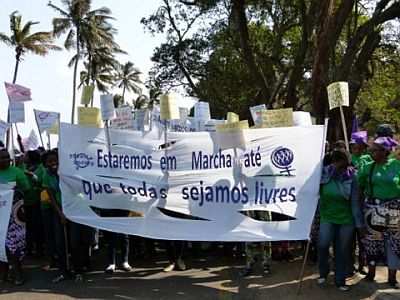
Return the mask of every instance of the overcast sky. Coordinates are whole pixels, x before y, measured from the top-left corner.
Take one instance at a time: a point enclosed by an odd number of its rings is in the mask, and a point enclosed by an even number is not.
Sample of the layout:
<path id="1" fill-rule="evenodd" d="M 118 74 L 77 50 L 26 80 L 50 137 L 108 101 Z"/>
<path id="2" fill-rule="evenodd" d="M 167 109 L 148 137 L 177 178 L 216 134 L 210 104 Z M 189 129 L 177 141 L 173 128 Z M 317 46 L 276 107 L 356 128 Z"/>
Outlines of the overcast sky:
<path id="1" fill-rule="evenodd" d="M 26 104 L 25 111 L 26 123 L 18 125 L 23 136 L 27 136 L 32 128 L 36 128 L 34 123 L 33 108 L 60 112 L 62 121 L 70 121 L 72 86 L 72 68 L 68 68 L 67 64 L 74 53 L 65 50 L 58 52 L 52 52 L 46 57 L 27 54 L 20 66 L 17 82 L 32 89 L 33 101 Z M 163 36 L 153 36 L 149 33 L 145 32 L 140 20 L 155 11 L 160 4 L 160 0 L 92 0 L 93 8 L 108 6 L 116 19 L 113 24 L 118 29 L 117 42 L 129 54 L 120 58 L 122 62 L 130 60 L 146 75 L 152 65 L 150 59 L 154 48 L 162 42 Z M 51 31 L 51 21 L 53 17 L 58 16 L 56 12 L 47 6 L 48 0 L 1 0 L 0 21 L 0 32 L 10 35 L 9 22 L 9 15 L 17 9 L 23 17 L 23 23 L 29 20 L 38 21 L 41 23 L 33 27 L 33 31 Z M 15 64 L 15 57 L 14 50 L 0 43 L 0 79 L 1 83 L 0 94 L 0 119 L 5 120 L 8 104 L 8 99 L 5 92 L 3 82 L 11 82 Z M 55 42 L 62 47 L 65 35 Z M 54 4 L 61 5 L 60 0 L 52 0 Z"/>

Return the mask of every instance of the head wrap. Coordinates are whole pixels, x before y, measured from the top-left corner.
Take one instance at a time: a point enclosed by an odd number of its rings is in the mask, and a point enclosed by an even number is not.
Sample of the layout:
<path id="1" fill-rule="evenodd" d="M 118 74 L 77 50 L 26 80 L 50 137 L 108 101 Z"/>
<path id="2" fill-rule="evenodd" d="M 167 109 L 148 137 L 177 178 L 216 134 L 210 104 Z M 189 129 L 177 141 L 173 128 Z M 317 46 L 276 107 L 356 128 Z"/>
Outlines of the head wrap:
<path id="1" fill-rule="evenodd" d="M 397 146 L 398 144 L 399 143 L 392 138 L 390 137 L 377 137 L 379 138 L 375 139 L 374 144 L 380 145 L 381 146 L 385 149 L 389 151 L 391 151 L 393 147 Z"/>
<path id="2" fill-rule="evenodd" d="M 376 130 L 376 136 L 379 137 L 390 137 L 392 138 L 394 134 L 394 131 L 391 125 L 389 124 L 379 124 Z"/>
<path id="3" fill-rule="evenodd" d="M 367 145 L 368 143 L 368 138 L 367 131 L 359 131 L 351 134 L 351 139 L 350 143 L 352 144 L 356 144 L 363 145 L 361 144 Z"/>

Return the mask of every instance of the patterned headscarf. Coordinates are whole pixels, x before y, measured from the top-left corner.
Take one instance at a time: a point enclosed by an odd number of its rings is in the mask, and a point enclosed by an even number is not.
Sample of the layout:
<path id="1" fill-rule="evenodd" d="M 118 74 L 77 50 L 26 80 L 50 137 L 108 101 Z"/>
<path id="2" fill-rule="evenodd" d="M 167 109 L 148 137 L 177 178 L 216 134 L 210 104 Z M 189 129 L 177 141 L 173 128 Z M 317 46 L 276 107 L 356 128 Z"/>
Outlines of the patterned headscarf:
<path id="1" fill-rule="evenodd" d="M 388 137 L 377 137 L 379 138 L 375 139 L 374 144 L 380 145 L 381 146 L 385 149 L 389 151 L 391 151 L 393 148 L 394 147 L 398 145 L 398 142 L 393 139 L 394 138 Z"/>

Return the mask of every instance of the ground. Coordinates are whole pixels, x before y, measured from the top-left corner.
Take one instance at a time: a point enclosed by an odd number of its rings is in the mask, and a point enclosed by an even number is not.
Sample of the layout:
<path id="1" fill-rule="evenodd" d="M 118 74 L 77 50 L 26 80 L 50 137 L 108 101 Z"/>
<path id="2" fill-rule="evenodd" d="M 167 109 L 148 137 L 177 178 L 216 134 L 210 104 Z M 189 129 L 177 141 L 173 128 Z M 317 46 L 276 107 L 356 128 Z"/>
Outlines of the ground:
<path id="1" fill-rule="evenodd" d="M 357 275 L 348 283 L 352 285 L 352 290 L 346 293 L 338 291 L 331 282 L 325 289 L 316 285 L 317 271 L 316 265 L 307 264 L 305 275 L 300 294 L 297 297 L 298 279 L 302 262 L 300 257 L 293 262 L 273 262 L 272 269 L 272 274 L 266 277 L 258 276 L 252 276 L 248 278 L 240 278 L 239 273 L 243 266 L 243 260 L 224 255 L 213 255 L 206 258 L 192 258 L 187 260 L 187 264 L 190 268 L 186 271 L 174 271 L 166 274 L 162 271 L 167 262 L 163 257 L 148 260 L 140 259 L 132 260 L 133 272 L 127 273 L 118 271 L 112 275 L 106 275 L 103 271 L 104 265 L 99 264 L 93 267 L 94 271 L 86 276 L 86 281 L 78 283 L 71 280 L 56 284 L 51 283 L 51 279 L 55 276 L 55 271 L 44 271 L 40 269 L 42 261 L 35 259 L 27 259 L 25 266 L 27 281 L 23 287 L 14 287 L 9 284 L 0 287 L 0 300 L 14 300 L 87 299 L 97 299 L 140 300 L 154 299 L 177 300 L 181 299 L 224 300 L 246 299 L 251 300 L 285 299 L 330 300 L 338 299 L 342 300 L 371 299 L 389 300 L 400 299 L 400 292 L 389 288 L 385 282 L 386 276 L 385 267 L 378 268 L 377 283 L 366 282 L 361 275 Z M 105 259 L 96 259 L 97 262 Z"/>

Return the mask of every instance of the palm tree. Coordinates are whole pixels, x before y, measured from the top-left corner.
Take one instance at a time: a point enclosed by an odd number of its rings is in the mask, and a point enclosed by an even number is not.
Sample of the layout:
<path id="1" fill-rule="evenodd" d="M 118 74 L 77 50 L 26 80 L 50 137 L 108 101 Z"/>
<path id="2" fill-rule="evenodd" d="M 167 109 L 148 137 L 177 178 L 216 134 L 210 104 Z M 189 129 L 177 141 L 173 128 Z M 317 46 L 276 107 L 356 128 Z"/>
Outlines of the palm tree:
<path id="1" fill-rule="evenodd" d="M 13 78 L 13 83 L 16 83 L 19 65 L 24 55 L 30 52 L 38 55 L 45 56 L 51 50 L 61 50 L 61 48 L 53 44 L 54 39 L 51 32 L 39 32 L 31 33 L 32 27 L 40 22 L 29 21 L 23 25 L 22 22 L 22 16 L 16 11 L 10 15 L 10 25 L 11 35 L 9 36 L 3 33 L 0 33 L 0 41 L 15 49 L 15 58 L 16 60 Z"/>
<path id="2" fill-rule="evenodd" d="M 134 67 L 133 63 L 128 61 L 128 62 L 123 65 L 121 64 L 119 68 L 116 76 L 116 80 L 118 88 L 123 88 L 122 95 L 123 102 L 124 100 L 126 90 L 137 94 L 141 94 L 142 90 L 139 84 L 143 84 L 140 78 L 141 73 L 138 68 Z"/>
<path id="3" fill-rule="evenodd" d="M 60 36 L 65 33 L 68 33 L 63 46 L 68 50 L 75 48 L 76 50 L 76 54 L 70 62 L 74 66 L 73 77 L 73 87 L 72 106 L 71 123 L 74 123 L 76 97 L 77 75 L 78 66 L 81 56 L 81 52 L 88 43 L 95 44 L 102 44 L 109 45 L 113 40 L 113 35 L 115 32 L 109 21 L 113 19 L 110 15 L 111 11 L 107 7 L 91 10 L 91 0 L 60 0 L 66 9 L 63 9 L 49 2 L 48 5 L 59 13 L 61 17 L 53 18 L 53 31 L 56 36 Z"/>

